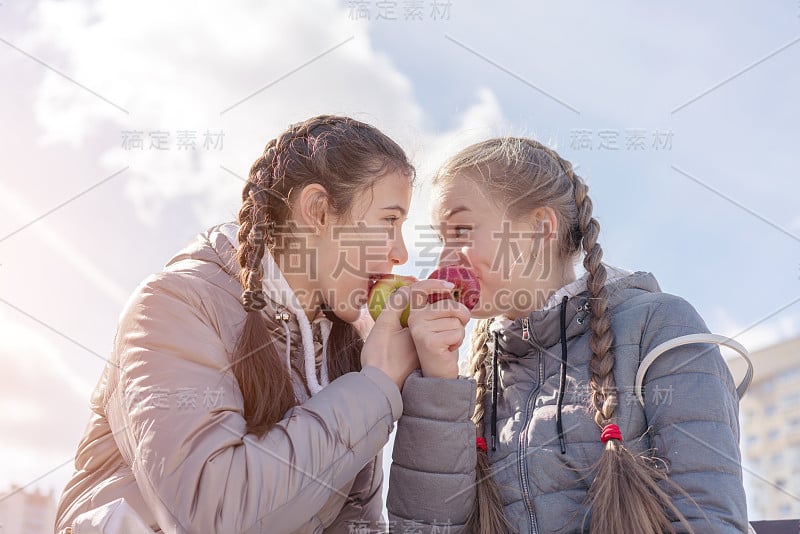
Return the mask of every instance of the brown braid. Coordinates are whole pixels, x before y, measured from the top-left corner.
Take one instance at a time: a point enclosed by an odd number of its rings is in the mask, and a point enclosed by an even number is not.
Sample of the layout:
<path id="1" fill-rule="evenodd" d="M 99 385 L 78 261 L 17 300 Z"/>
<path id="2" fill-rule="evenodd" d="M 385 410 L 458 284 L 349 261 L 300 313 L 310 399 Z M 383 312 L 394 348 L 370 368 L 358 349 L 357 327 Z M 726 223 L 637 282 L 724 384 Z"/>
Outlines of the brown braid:
<path id="1" fill-rule="evenodd" d="M 356 198 L 389 172 L 397 172 L 413 181 L 414 171 L 402 148 L 374 127 L 347 117 L 319 116 L 291 126 L 267 144 L 262 154 L 251 166 L 238 215 L 238 236 L 237 262 L 240 267 L 239 280 L 243 288 L 241 302 L 247 312 L 245 323 L 234 354 L 231 369 L 238 382 L 244 401 L 244 415 L 249 431 L 260 436 L 272 428 L 296 402 L 291 379 L 285 362 L 274 342 L 276 336 L 269 329 L 262 312 L 269 296 L 263 290 L 263 259 L 265 254 L 280 255 L 291 249 L 292 240 L 298 239 L 287 225 L 294 199 L 308 184 L 317 183 L 325 188 L 331 212 L 338 216 L 348 216 Z M 346 373 L 360 369 L 360 354 L 363 342 L 353 325 L 334 320 L 328 342 L 328 376 L 332 380 Z"/>
<path id="2" fill-rule="evenodd" d="M 559 260 L 570 261 L 582 251 L 590 299 L 590 381 L 595 422 L 602 427 L 614 421 L 618 398 L 614 374 L 613 333 L 608 309 L 607 272 L 602 260 L 603 252 L 598 240 L 600 225 L 593 216 L 593 208 L 586 183 L 575 173 L 571 164 L 551 149 L 531 139 L 517 138 L 490 139 L 471 146 L 454 155 L 434 176 L 434 186 L 452 184 L 456 178 L 470 178 L 500 205 L 508 207 L 506 212 L 513 218 L 523 216 L 540 207 L 551 207 L 557 216 L 559 232 Z M 675 532 L 665 510 L 669 510 L 691 533 L 691 527 L 657 482 L 662 481 L 684 494 L 649 459 L 633 455 L 617 440 L 611 439 L 606 444 L 587 496 L 588 509 L 591 514 L 590 533 L 634 532 L 648 534 Z M 479 402 L 487 389 L 480 384 L 485 378 L 485 334 L 480 333 L 473 337 L 472 375 L 479 384 Z M 484 523 L 486 517 L 493 519 L 503 511 L 500 503 L 480 503 L 476 512 L 481 532 L 491 532 Z M 488 479 L 481 484 L 497 486 L 492 480 Z M 476 416 L 483 406 L 476 406 Z"/>

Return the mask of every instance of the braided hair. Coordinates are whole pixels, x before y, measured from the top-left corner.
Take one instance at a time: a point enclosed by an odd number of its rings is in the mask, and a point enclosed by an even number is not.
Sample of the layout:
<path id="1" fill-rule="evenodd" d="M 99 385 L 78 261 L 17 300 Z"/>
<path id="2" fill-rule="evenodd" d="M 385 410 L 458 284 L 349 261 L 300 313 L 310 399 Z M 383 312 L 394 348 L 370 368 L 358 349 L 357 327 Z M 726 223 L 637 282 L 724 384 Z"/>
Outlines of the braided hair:
<path id="1" fill-rule="evenodd" d="M 488 452 L 478 448 L 476 476 L 477 481 L 475 506 L 469 518 L 470 532 L 485 534 L 496 533 L 513 532 L 513 527 L 501 512 L 503 508 L 497 485 L 492 480 L 488 456 Z M 476 381 L 476 402 L 472 420 L 476 427 L 476 432 L 479 437 L 483 435 L 485 408 L 484 398 L 490 392 L 489 385 L 490 374 L 489 349 L 488 345 L 489 329 L 493 319 L 478 320 L 472 332 L 470 342 L 470 358 L 468 364 L 468 375 L 473 377 Z"/>
<path id="2" fill-rule="evenodd" d="M 359 194 L 370 189 L 378 179 L 395 171 L 413 180 L 415 173 L 404 152 L 397 144 L 373 126 L 347 117 L 323 115 L 295 124 L 268 142 L 262 154 L 252 165 L 242 193 L 242 204 L 238 213 L 238 236 L 237 262 L 240 267 L 239 280 L 243 288 L 241 302 L 247 313 L 245 323 L 234 353 L 231 368 L 244 398 L 244 415 L 249 432 L 261 436 L 273 427 L 291 407 L 297 404 L 289 372 L 275 344 L 277 337 L 270 331 L 263 313 L 268 297 L 263 290 L 264 254 L 277 256 L 288 252 L 297 238 L 287 223 L 293 202 L 306 185 L 317 183 L 324 186 L 329 207 L 337 216 L 348 216 Z M 360 353 L 364 343 L 354 326 L 340 320 L 334 320 L 328 343 L 328 376 L 332 380 L 345 373 L 360 370 Z"/>

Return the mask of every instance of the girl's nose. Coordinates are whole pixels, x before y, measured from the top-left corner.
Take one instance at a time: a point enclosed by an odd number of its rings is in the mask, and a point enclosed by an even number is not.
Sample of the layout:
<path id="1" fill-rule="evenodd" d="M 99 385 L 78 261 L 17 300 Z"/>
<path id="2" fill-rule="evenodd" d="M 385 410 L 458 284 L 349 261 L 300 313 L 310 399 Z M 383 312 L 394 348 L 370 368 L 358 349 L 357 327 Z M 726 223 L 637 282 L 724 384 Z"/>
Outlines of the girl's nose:
<path id="1" fill-rule="evenodd" d="M 390 253 L 389 258 L 393 265 L 402 265 L 408 261 L 408 252 L 401 232 L 399 238 L 394 240 L 392 248 L 390 249 Z"/>

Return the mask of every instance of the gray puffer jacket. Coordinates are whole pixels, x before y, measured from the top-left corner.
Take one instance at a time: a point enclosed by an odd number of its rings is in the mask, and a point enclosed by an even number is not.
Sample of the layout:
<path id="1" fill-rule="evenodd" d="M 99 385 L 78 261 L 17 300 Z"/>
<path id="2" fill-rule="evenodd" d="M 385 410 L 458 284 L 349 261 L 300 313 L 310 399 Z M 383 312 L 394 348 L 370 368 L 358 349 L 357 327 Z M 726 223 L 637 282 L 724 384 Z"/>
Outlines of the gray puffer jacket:
<path id="1" fill-rule="evenodd" d="M 747 517 L 739 451 L 738 399 L 730 373 L 716 345 L 698 344 L 680 347 L 663 354 L 649 369 L 644 380 L 644 408 L 633 393 L 634 377 L 641 360 L 653 347 L 678 336 L 708 332 L 706 325 L 691 305 L 679 297 L 663 293 L 650 273 L 613 271 L 607 286 L 614 338 L 614 374 L 620 398 L 616 414 L 626 447 L 635 454 L 650 450 L 669 467 L 669 477 L 690 495 L 695 504 L 668 486 L 663 486 L 697 533 L 747 531 Z M 490 348 L 497 359 L 496 444 L 492 449 L 492 391 L 485 396 L 485 430 L 493 476 L 498 484 L 506 515 L 521 534 L 579 532 L 585 516 L 587 528 L 592 517 L 584 503 L 603 444 L 590 402 L 588 295 L 583 278 L 554 294 L 547 307 L 515 321 L 495 321 L 490 329 Z M 449 524 L 449 532 L 461 532 L 473 506 L 476 457 L 474 428 L 469 419 L 475 404 L 475 381 L 466 377 L 450 380 L 421 377 L 418 373 L 408 378 L 403 390 L 404 411 L 397 428 L 387 505 L 391 522 L 417 525 L 422 532 L 437 532 Z M 676 521 L 673 526 L 680 532 L 686 530 Z"/>

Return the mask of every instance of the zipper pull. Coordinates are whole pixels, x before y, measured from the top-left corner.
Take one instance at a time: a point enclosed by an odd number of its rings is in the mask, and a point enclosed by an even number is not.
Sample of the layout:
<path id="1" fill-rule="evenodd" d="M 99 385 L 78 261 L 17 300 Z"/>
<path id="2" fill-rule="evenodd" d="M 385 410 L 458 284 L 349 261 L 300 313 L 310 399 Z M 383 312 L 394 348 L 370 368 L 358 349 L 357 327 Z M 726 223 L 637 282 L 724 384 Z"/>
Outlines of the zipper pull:
<path id="1" fill-rule="evenodd" d="M 522 339 L 524 340 L 528 340 L 530 336 L 529 326 L 529 322 L 528 317 L 526 317 L 522 319 Z"/>

